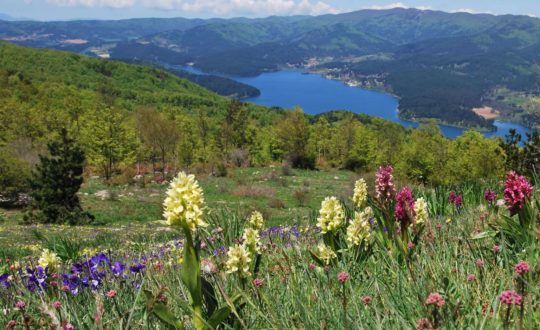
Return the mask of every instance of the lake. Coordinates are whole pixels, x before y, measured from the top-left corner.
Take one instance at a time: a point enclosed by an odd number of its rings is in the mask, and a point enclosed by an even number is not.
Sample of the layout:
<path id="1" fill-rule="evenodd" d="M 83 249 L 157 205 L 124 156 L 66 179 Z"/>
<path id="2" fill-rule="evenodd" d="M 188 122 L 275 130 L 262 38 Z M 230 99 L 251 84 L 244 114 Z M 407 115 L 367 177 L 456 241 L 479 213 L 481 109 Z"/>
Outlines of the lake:
<path id="1" fill-rule="evenodd" d="M 361 113 L 382 118 L 396 122 L 408 127 L 417 127 L 418 123 L 400 119 L 397 113 L 398 101 L 394 96 L 383 93 L 349 86 L 340 81 L 327 79 L 317 74 L 308 74 L 298 70 L 286 70 L 274 72 L 265 73 L 252 77 L 228 77 L 257 88 L 261 91 L 260 96 L 243 99 L 242 101 L 255 103 L 261 105 L 288 108 L 299 106 L 308 114 L 317 114 L 334 110 L 347 110 L 357 113 Z M 496 131 L 484 133 L 486 137 L 499 136 L 504 137 L 513 128 L 524 137 L 531 130 L 521 125 L 507 122 L 495 121 Z M 465 129 L 444 125 L 440 125 L 443 134 L 448 137 L 455 138 L 463 133 Z M 191 67 L 186 67 L 190 72 L 201 74 L 201 72 Z"/>

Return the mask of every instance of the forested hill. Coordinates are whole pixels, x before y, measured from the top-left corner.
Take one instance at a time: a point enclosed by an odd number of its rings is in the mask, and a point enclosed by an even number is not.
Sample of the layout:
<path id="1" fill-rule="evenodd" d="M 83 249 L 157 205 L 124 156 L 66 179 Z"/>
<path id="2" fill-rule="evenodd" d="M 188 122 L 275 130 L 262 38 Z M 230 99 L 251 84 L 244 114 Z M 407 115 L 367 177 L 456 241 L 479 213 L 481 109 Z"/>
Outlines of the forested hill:
<path id="1" fill-rule="evenodd" d="M 231 101 L 208 90 L 168 72 L 154 68 L 115 61 L 97 59 L 71 53 L 41 49 L 34 49 L 15 45 L 5 42 L 0 42 L 0 141 L 10 141 L 15 135 L 33 140 L 46 139 L 49 132 L 70 122 L 107 108 L 114 109 L 127 118 L 138 109 L 142 107 L 151 107 L 163 112 L 188 115 L 202 111 L 206 117 L 224 118 L 226 109 Z M 277 111 L 249 104 L 249 116 L 261 121 L 270 121 Z"/>

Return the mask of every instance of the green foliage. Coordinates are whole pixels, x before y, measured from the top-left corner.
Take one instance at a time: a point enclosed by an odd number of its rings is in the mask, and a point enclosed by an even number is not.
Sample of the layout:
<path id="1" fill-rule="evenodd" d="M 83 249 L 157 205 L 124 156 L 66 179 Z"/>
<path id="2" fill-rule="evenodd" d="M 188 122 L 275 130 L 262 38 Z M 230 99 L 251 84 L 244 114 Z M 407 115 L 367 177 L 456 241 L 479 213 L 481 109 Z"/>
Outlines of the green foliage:
<path id="1" fill-rule="evenodd" d="M 70 138 L 66 130 L 62 128 L 59 138 L 48 143 L 48 155 L 44 155 L 40 156 L 40 163 L 37 167 L 31 180 L 32 196 L 31 208 L 25 217 L 27 221 L 32 222 L 34 221 L 46 223 L 66 223 L 74 224 L 87 222 L 93 218 L 92 216 L 83 211 L 77 194 L 83 182 L 82 174 L 85 161 L 85 155 L 75 141 Z"/>
<path id="2" fill-rule="evenodd" d="M 4 200 L 0 202 L 12 205 L 16 205 L 19 199 L 19 195 L 28 191 L 29 189 L 28 180 L 30 176 L 30 169 L 27 163 L 17 158 L 12 156 L 8 150 L 0 148 L 0 199 Z"/>

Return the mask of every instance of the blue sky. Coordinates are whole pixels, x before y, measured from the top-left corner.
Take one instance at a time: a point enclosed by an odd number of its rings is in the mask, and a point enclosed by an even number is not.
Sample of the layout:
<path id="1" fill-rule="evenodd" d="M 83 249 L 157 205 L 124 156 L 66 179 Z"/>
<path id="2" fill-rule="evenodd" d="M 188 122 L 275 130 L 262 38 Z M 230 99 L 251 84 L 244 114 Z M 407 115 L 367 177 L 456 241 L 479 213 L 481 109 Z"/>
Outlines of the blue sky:
<path id="1" fill-rule="evenodd" d="M 433 0 L 374 1 L 370 0 L 0 0 L 0 13 L 7 14 L 14 17 L 20 17 L 43 20 L 99 18 L 104 19 L 118 19 L 136 17 L 232 17 L 236 16 L 259 17 L 274 15 L 309 14 L 313 15 L 342 12 L 368 8 L 375 9 L 381 9 L 397 7 L 413 7 L 423 9 L 443 10 L 448 12 L 461 11 L 476 13 L 483 12 L 497 14 L 522 14 L 540 17 L 540 0 L 451 0 L 447 1 Z"/>

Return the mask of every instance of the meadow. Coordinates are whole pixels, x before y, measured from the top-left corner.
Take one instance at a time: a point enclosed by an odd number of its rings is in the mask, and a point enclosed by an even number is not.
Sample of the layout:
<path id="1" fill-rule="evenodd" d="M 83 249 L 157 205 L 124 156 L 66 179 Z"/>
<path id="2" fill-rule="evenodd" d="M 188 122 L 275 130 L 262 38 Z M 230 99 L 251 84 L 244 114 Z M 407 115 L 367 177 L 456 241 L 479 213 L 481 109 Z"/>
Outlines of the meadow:
<path id="1" fill-rule="evenodd" d="M 95 224 L 86 226 L 20 225 L 20 212 L 5 211 L 0 233 L 2 252 L 0 267 L 0 324 L 17 329 L 164 329 L 168 328 L 277 329 L 289 328 L 310 329 L 457 328 L 484 329 L 513 328 L 532 329 L 540 327 L 538 194 L 523 178 L 458 187 L 454 191 L 415 186 L 410 191 L 406 183 L 394 182 L 391 171 L 361 176 L 345 171 L 306 171 L 277 168 L 237 169 L 226 177 L 197 176 L 200 186 L 180 177 L 171 184 L 153 182 L 108 186 L 95 177 L 87 180 L 80 193 L 84 207 L 96 216 Z M 170 207 L 176 203 L 183 205 L 183 211 Z"/>

